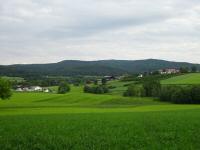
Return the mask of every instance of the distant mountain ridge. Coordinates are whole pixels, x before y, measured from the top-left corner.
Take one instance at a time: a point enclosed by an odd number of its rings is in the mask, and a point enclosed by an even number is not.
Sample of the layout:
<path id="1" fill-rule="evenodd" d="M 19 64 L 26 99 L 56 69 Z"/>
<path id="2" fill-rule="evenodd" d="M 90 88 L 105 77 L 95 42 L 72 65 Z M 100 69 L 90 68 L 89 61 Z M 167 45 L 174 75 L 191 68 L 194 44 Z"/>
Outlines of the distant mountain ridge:
<path id="1" fill-rule="evenodd" d="M 181 67 L 188 67 L 190 68 L 195 65 L 200 71 L 200 64 L 195 64 L 184 62 L 177 62 L 169 61 L 154 59 L 146 59 L 144 60 L 107 60 L 91 61 L 69 60 L 62 61 L 57 63 L 41 64 L 30 64 L 4 65 L 0 65 L 0 75 L 11 76 L 23 76 L 40 75 L 61 76 L 87 75 L 121 75 L 127 73 L 138 73 L 159 70 L 157 69 L 175 68 L 177 69 Z"/>

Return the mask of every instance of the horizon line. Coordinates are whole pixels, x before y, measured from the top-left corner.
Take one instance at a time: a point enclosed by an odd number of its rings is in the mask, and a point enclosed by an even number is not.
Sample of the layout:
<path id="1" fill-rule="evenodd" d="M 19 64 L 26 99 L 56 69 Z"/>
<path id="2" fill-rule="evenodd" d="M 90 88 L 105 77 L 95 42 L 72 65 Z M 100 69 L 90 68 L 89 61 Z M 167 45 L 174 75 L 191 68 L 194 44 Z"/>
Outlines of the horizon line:
<path id="1" fill-rule="evenodd" d="M 88 62 L 103 61 L 113 61 L 111 60 L 116 61 L 140 61 L 144 60 L 142 61 L 149 60 L 157 60 L 170 62 L 181 63 L 188 63 L 193 64 L 200 65 L 200 63 L 190 62 L 184 61 L 180 61 L 170 60 L 164 59 L 150 58 L 147 58 L 143 59 L 99 59 L 89 60 L 73 59 L 65 59 L 64 61 L 64 59 L 60 61 L 51 62 L 37 63 L 17 63 L 9 64 L 1 65 L 0 63 L 0 66 L 5 66 L 20 65 L 38 65 L 53 64 L 60 63 L 66 61 L 77 61 Z"/>

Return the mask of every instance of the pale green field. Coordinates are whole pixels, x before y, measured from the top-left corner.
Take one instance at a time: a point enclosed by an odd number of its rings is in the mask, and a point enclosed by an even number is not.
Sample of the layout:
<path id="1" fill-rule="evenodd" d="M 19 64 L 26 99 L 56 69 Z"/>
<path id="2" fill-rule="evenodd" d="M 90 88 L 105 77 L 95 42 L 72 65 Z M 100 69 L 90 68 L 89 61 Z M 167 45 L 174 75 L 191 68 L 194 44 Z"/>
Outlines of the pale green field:
<path id="1" fill-rule="evenodd" d="M 160 83 L 165 84 L 181 84 L 183 85 L 186 84 L 184 85 L 189 84 L 200 84 L 200 73 L 189 73 L 191 74 L 187 74 L 174 77 L 164 80 Z"/>

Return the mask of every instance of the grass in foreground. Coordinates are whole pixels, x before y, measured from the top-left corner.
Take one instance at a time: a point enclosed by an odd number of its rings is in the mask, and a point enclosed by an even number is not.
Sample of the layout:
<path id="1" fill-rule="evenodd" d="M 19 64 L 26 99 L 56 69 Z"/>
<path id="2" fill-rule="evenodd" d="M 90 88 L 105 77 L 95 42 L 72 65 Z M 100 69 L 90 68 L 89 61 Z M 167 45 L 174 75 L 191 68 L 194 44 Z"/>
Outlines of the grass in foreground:
<path id="1" fill-rule="evenodd" d="M 200 109 L 191 109 L 190 110 L 162 111 L 154 112 L 150 111 L 148 112 L 139 112 L 93 113 L 81 113 L 73 114 L 69 113 L 65 114 L 33 115 L 0 116 L 0 148 L 3 149 L 73 149 L 117 149 L 190 149 L 199 149 L 200 145 L 199 138 L 200 140 Z"/>
<path id="2" fill-rule="evenodd" d="M 72 149 L 76 150 L 81 149 L 152 149 L 200 149 L 200 105 L 177 105 L 159 102 L 149 98 L 126 98 L 119 95 L 96 95 L 83 93 L 81 87 L 72 87 L 72 91 L 66 95 L 38 93 L 14 93 L 13 97 L 7 101 L 0 101 L 0 149 L 17 149 L 21 150 L 26 149 Z"/>

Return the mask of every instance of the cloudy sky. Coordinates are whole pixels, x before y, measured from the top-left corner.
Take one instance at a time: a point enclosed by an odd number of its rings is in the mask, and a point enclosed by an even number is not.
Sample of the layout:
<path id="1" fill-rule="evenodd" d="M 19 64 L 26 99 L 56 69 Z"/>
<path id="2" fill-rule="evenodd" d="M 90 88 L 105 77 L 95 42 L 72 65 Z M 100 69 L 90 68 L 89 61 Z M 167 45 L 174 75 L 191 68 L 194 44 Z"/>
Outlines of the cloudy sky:
<path id="1" fill-rule="evenodd" d="M 200 0 L 109 0 L 0 0 L 0 64 L 31 63 L 40 63 L 55 62 L 68 59 L 92 60 L 107 59 L 127 59 L 131 60 L 152 58 L 200 63 Z"/>

